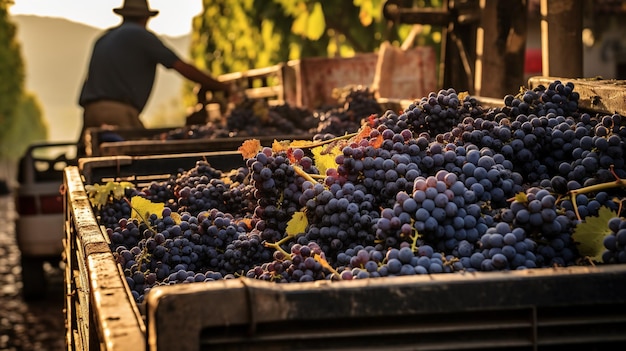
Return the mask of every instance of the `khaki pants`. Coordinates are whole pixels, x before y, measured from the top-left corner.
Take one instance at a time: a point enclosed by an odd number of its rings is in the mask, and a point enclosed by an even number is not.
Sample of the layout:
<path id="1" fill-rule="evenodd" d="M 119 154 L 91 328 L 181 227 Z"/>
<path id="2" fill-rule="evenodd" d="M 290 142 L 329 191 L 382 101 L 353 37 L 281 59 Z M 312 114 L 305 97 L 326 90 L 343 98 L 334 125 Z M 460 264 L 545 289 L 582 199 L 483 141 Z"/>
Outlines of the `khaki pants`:
<path id="1" fill-rule="evenodd" d="M 99 101 L 87 104 L 84 108 L 83 119 L 83 126 L 79 137 L 78 148 L 79 156 L 91 156 L 90 148 L 86 148 L 86 131 L 90 128 L 100 128 L 108 126 L 122 128 L 128 128 L 143 129 L 145 127 L 139 117 L 139 111 L 131 105 L 115 101 L 105 100 Z"/>

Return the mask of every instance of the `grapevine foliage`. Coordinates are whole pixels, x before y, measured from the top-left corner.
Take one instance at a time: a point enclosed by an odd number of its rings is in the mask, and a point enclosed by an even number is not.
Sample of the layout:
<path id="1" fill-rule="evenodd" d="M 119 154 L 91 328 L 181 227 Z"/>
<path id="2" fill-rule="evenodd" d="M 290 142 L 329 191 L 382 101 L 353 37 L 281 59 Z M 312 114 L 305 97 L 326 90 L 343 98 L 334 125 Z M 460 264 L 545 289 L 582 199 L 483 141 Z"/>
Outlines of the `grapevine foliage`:
<path id="1" fill-rule="evenodd" d="M 85 189 L 92 205 L 93 206 L 98 209 L 110 203 L 111 198 L 116 200 L 120 200 L 124 197 L 126 189 L 133 188 L 135 184 L 128 182 L 116 182 L 110 181 L 103 185 L 97 183 L 92 185 L 85 185 Z"/>

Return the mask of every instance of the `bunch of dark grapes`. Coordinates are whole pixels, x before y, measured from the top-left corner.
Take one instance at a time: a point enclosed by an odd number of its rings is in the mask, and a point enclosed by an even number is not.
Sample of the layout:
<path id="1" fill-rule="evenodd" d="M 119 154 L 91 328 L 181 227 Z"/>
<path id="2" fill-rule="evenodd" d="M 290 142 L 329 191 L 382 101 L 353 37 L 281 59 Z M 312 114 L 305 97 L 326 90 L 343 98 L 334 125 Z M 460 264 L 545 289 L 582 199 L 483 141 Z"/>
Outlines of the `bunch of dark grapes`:
<path id="1" fill-rule="evenodd" d="M 324 110 L 319 110 L 314 112 L 314 116 L 319 120 L 315 133 L 321 135 L 328 134 L 339 136 L 348 133 L 354 133 L 360 128 L 364 121 L 373 115 L 377 116 L 382 113 L 382 109 L 375 97 L 368 87 L 358 86 L 350 86 L 342 89 L 338 89 L 334 92 L 334 96 L 337 100 L 337 106 Z"/>
<path id="2" fill-rule="evenodd" d="M 251 184 L 254 188 L 254 196 L 257 202 L 254 215 L 262 220 L 257 223 L 257 227 L 263 234 L 263 239 L 272 242 L 280 240 L 284 235 L 287 223 L 300 208 L 299 201 L 303 179 L 297 175 L 285 152 L 275 154 L 271 148 L 266 147 L 254 157 L 247 160 L 247 164 L 251 172 Z"/>
<path id="3" fill-rule="evenodd" d="M 175 179 L 173 189 L 177 197 L 178 212 L 189 212 L 195 215 L 203 211 L 215 208 L 220 210 L 224 210 L 222 195 L 229 187 L 221 180 L 222 172 L 212 167 L 207 161 L 197 161 L 194 167 L 178 174 Z"/>
<path id="4" fill-rule="evenodd" d="M 453 88 L 429 93 L 429 95 L 411 104 L 401 115 L 397 117 L 399 121 L 414 133 L 418 135 L 424 132 L 433 137 L 448 132 L 461 121 L 466 117 L 482 115 L 485 112 L 476 99 L 469 96 L 464 97 L 462 100 Z M 386 116 L 389 117 L 395 117 L 393 113 Z"/>
<path id="5" fill-rule="evenodd" d="M 187 213 L 182 213 L 178 222 L 173 218 L 170 208 L 164 208 L 161 219 L 153 214 L 147 224 L 134 219 L 130 220 L 122 219 L 116 229 L 108 231 L 112 250 L 118 262 L 122 267 L 128 280 L 132 280 L 139 303 L 146 290 L 159 283 L 172 283 L 171 274 L 181 272 L 214 272 L 213 279 L 218 274 L 223 277 L 243 274 L 253 267 L 271 259 L 271 253 L 257 233 L 246 231 L 246 226 L 236 222 L 234 218 L 215 209 L 199 213 L 197 217 Z M 145 283 L 149 276 L 149 283 Z"/>
<path id="6" fill-rule="evenodd" d="M 315 128 L 318 122 L 311 112 L 305 109 L 292 107 L 287 104 L 277 105 L 270 105 L 269 102 L 263 99 L 254 99 L 246 98 L 241 102 L 226 116 L 226 125 L 231 135 L 244 136 L 264 136 L 292 134 L 297 135 L 308 135 L 310 129 Z"/>
<path id="7" fill-rule="evenodd" d="M 602 257 L 604 263 L 626 263 L 626 220 L 619 217 L 612 217 L 608 223 L 608 227 L 611 233 L 605 237 L 603 243 L 606 250 L 603 252 Z"/>
<path id="8" fill-rule="evenodd" d="M 524 269 L 537 267 L 537 258 L 535 254 L 537 246 L 536 242 L 527 236 L 525 230 L 520 227 L 512 228 L 507 222 L 499 222 L 494 227 L 490 227 L 480 239 L 478 243 L 478 249 L 467 259 L 460 259 L 465 267 L 481 271 L 506 270 Z M 462 257 L 468 257 L 466 254 Z"/>
<path id="9" fill-rule="evenodd" d="M 427 274 L 449 273 L 462 269 L 457 260 L 450 256 L 435 251 L 430 245 L 424 244 L 413 249 L 409 244 L 405 242 L 398 248 L 392 248 L 383 253 L 384 259 L 375 272 L 369 272 L 368 269 L 372 269 L 373 265 L 368 262 L 361 268 L 353 268 L 351 273 L 354 279 L 358 279 L 372 277 L 388 277 Z M 374 260 L 380 254 L 375 253 L 370 255 L 370 262 Z M 364 274 L 363 270 L 366 270 L 368 274 Z"/>
<path id="10" fill-rule="evenodd" d="M 292 245 L 288 257 L 281 251 L 275 251 L 273 257 L 273 261 L 268 261 L 247 271 L 246 276 L 251 278 L 281 283 L 300 282 L 308 282 L 327 279 L 330 274 L 324 270 L 323 266 L 319 261 L 319 259 L 325 259 L 325 255 L 320 246 L 313 242 L 311 242 L 305 245 L 297 244 Z M 319 258 L 315 258 L 316 254 Z"/>
<path id="11" fill-rule="evenodd" d="M 120 219 L 126 219 L 130 218 L 131 214 L 131 209 L 130 205 L 126 197 L 121 199 L 112 199 L 100 208 L 94 209 L 94 212 L 98 218 L 99 223 L 109 229 L 114 229 L 119 223 Z"/>
<path id="12" fill-rule="evenodd" d="M 512 117 L 516 117 L 521 114 L 533 114 L 539 116 L 545 116 L 551 113 L 560 116 L 576 116 L 578 112 L 578 102 L 580 97 L 578 92 L 574 91 L 574 84 L 570 82 L 564 84 L 559 80 L 555 80 L 546 87 L 544 85 L 540 85 L 531 90 L 526 90 L 522 91 L 516 96 L 508 94 L 504 98 L 504 107 L 496 109 L 497 112 L 501 111 Z"/>
<path id="13" fill-rule="evenodd" d="M 136 246 L 143 237 L 143 232 L 146 228 L 146 226 L 141 224 L 137 219 L 132 219 L 129 211 L 128 215 L 119 218 L 115 224 L 108 224 L 106 227 L 107 234 L 111 243 L 111 248 L 114 250 L 121 246 L 129 248 Z"/>
<path id="14" fill-rule="evenodd" d="M 418 177 L 415 181 L 411 196 L 406 196 L 397 204 L 402 207 L 402 211 L 410 214 L 416 231 L 423 239 L 427 243 L 439 251 L 449 253 L 456 248 L 460 241 L 465 240 L 471 243 L 476 243 L 485 232 L 488 226 L 484 218 L 474 190 L 468 188 L 455 174 L 443 170 L 438 172 L 434 176 Z"/>
<path id="15" fill-rule="evenodd" d="M 517 228 L 523 228 L 527 236 L 538 243 L 537 254 L 538 266 L 549 266 L 554 265 L 565 266 L 574 263 L 577 253 L 575 244 L 571 236 L 574 220 L 557 208 L 556 197 L 546 189 L 532 187 L 527 189 L 525 195 L 519 195 L 502 214 L 502 220 Z"/>
<path id="16" fill-rule="evenodd" d="M 392 206 L 398 191 L 408 191 L 412 189 L 415 178 L 420 175 L 418 157 L 420 149 L 408 130 L 398 133 L 382 128 L 382 133 L 377 128 L 370 131 L 369 139 L 364 139 L 344 146 L 341 150 L 341 154 L 336 157 L 337 169 L 327 169 L 325 183 L 328 186 L 335 184 L 341 185 L 345 182 L 350 182 L 356 186 L 361 187 L 363 192 L 369 194 L 376 194 L 373 206 Z"/>
<path id="17" fill-rule="evenodd" d="M 348 280 L 380 277 L 386 275 L 385 269 L 380 268 L 384 266 L 385 258 L 385 252 L 374 246 L 369 245 L 365 246 L 361 245 L 356 245 L 338 254 L 336 258 L 336 266 L 342 280 Z"/>
<path id="18" fill-rule="evenodd" d="M 376 99 L 374 93 L 366 86 L 349 86 L 342 89 L 335 89 L 332 95 L 336 98 L 338 105 L 342 106 L 352 120 L 359 121 L 372 115 L 378 115 L 382 112 L 382 108 Z"/>
<path id="19" fill-rule="evenodd" d="M 226 126 L 232 133 L 239 134 L 241 133 L 245 135 L 261 135 L 259 131 L 260 130 L 261 122 L 260 117 L 266 113 L 260 107 L 263 103 L 261 100 L 245 98 L 226 116 Z M 251 132 L 254 134 L 247 134 Z"/>
<path id="20" fill-rule="evenodd" d="M 317 127 L 318 121 L 314 116 L 312 112 L 305 108 L 292 106 L 285 102 L 284 104 L 270 105 L 269 110 L 270 114 L 275 114 L 279 116 L 290 123 L 295 128 L 291 132 L 304 133 L 308 133 L 308 131 Z"/>
<path id="21" fill-rule="evenodd" d="M 153 181 L 149 184 L 141 189 L 138 194 L 128 194 L 124 197 L 128 199 L 135 195 L 139 195 L 155 203 L 164 203 L 166 207 L 169 207 L 172 211 L 177 212 L 179 206 L 175 192 L 176 182 L 176 177 L 172 175 L 169 179 L 162 181 Z"/>
<path id="22" fill-rule="evenodd" d="M 360 188 L 347 181 L 344 185 L 334 184 L 327 190 L 320 183 L 312 184 L 307 181 L 303 185 L 303 192 L 301 198 L 301 203 L 306 210 L 307 219 L 310 224 L 306 230 L 303 239 L 307 242 L 316 242 L 328 256 L 332 263 L 337 253 L 344 251 L 352 245 L 372 245 L 375 239 L 373 227 L 373 223 L 378 216 L 378 212 L 374 206 L 374 196 L 366 193 Z"/>

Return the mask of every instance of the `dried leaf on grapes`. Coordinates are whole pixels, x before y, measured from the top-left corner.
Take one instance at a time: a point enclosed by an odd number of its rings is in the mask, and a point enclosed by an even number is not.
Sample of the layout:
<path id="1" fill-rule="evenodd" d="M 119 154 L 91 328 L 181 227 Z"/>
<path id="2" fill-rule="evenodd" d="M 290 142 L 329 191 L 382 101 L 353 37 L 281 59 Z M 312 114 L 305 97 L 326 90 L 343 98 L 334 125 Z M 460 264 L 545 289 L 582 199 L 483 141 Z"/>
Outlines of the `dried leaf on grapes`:
<path id="1" fill-rule="evenodd" d="M 287 153 L 290 149 L 299 148 L 307 148 L 316 143 L 312 141 L 302 140 L 294 140 L 292 141 L 288 140 L 284 140 L 280 141 L 274 140 L 272 146 L 272 150 L 275 154 L 283 151 L 287 151 Z"/>
<path id="2" fill-rule="evenodd" d="M 261 144 L 259 140 L 257 139 L 249 139 L 245 141 L 244 141 L 242 145 L 238 148 L 238 150 L 242 155 L 245 158 L 251 158 L 257 155 L 257 154 L 261 149 Z"/>

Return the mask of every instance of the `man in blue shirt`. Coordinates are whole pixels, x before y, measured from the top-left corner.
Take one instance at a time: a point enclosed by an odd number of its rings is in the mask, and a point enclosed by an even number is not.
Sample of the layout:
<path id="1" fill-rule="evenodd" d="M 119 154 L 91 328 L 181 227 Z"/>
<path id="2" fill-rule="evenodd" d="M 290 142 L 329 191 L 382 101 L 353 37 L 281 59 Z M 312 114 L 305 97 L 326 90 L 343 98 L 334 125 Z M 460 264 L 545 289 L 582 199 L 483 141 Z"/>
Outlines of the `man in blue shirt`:
<path id="1" fill-rule="evenodd" d="M 123 7 L 112 10 L 124 18 L 119 26 L 109 29 L 95 41 L 86 77 L 79 98 L 79 105 L 83 107 L 83 125 L 79 139 L 79 153 L 84 151 L 84 135 L 87 128 L 108 125 L 130 128 L 145 128 L 139 116 L 145 106 L 153 87 L 157 65 L 160 64 L 169 69 L 174 69 L 184 77 L 199 84 L 204 91 L 223 91 L 230 94 L 231 85 L 220 82 L 181 59 L 152 32 L 147 29 L 147 23 L 150 18 L 157 15 L 159 11 L 150 9 L 146 0 L 125 0 Z"/>

